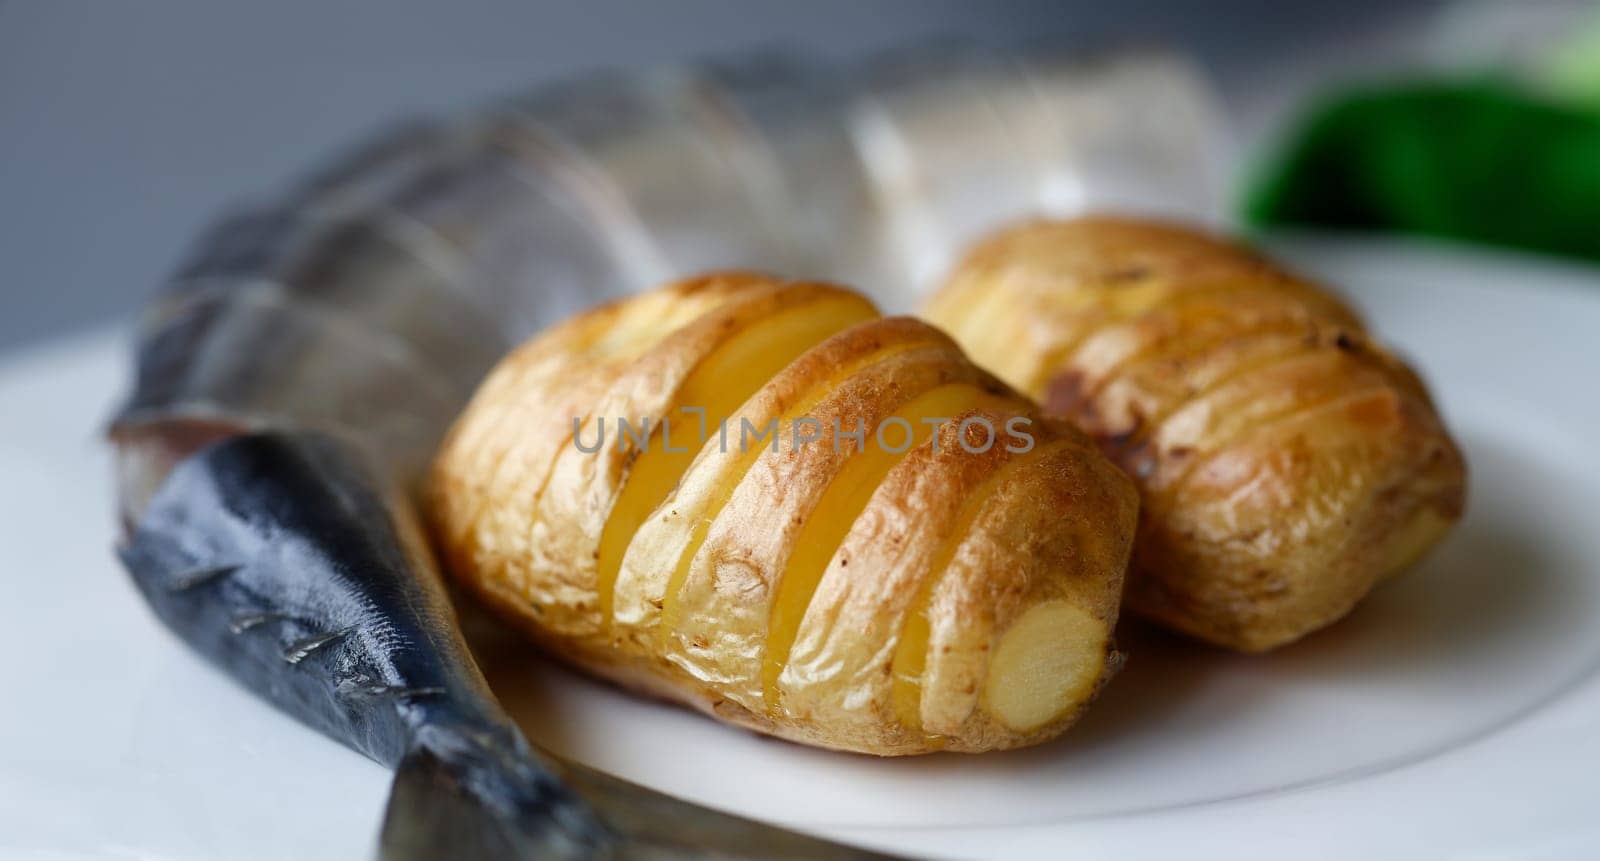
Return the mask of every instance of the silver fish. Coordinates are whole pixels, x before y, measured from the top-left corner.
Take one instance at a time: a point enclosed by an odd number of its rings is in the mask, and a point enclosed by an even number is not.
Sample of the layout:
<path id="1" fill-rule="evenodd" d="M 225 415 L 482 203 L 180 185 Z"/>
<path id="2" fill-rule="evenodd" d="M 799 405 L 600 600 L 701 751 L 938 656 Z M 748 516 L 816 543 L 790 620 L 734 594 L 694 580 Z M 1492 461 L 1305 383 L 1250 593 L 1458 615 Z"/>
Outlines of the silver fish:
<path id="1" fill-rule="evenodd" d="M 141 320 L 135 389 L 112 423 L 125 536 L 118 552 L 157 615 L 193 648 L 279 708 L 398 771 L 379 845 L 385 857 L 874 857 L 869 853 L 706 810 L 554 759 L 528 744 L 495 702 L 459 633 L 412 505 L 419 478 L 442 434 L 493 361 L 527 334 L 593 302 L 707 268 L 750 267 L 875 286 L 878 300 L 897 307 L 976 232 L 1004 219 L 1083 207 L 1094 178 L 1125 172 L 1193 212 L 1208 199 L 1204 167 L 1211 115 L 1197 77 L 1174 60 L 1139 56 L 1089 68 L 1046 55 L 998 56 L 940 47 L 844 70 L 772 56 L 649 75 L 603 75 L 554 87 L 453 120 L 400 126 L 311 175 L 272 202 L 228 216 L 204 235 Z"/>

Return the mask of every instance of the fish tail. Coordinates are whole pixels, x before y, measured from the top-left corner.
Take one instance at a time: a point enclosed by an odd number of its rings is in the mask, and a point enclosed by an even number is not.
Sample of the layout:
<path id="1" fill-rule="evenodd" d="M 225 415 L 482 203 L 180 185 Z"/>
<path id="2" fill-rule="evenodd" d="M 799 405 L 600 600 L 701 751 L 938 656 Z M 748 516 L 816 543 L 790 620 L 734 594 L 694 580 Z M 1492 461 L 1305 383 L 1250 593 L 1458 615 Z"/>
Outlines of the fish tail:
<path id="1" fill-rule="evenodd" d="M 618 841 L 583 801 L 573 794 L 551 768 L 515 734 L 494 729 L 481 730 L 430 726 L 423 728 L 396 771 L 379 841 L 379 858 L 383 861 L 422 861 L 426 859 L 593 859 L 618 857 Z"/>

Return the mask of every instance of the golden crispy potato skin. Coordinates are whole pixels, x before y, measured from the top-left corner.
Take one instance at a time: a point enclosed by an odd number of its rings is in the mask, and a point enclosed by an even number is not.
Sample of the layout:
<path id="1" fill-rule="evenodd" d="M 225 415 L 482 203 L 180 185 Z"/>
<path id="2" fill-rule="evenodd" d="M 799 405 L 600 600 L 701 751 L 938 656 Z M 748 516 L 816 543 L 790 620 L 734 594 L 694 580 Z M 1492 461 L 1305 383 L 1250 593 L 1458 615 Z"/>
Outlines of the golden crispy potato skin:
<path id="1" fill-rule="evenodd" d="M 688 281 L 583 314 L 515 350 L 487 379 L 442 446 L 429 486 L 432 529 L 454 576 L 556 654 L 595 674 L 762 732 L 825 747 L 885 755 L 1000 749 L 1041 742 L 1070 726 L 1118 663 L 1111 639 L 1137 524 L 1137 492 L 1076 428 L 1039 416 L 1034 405 L 970 362 L 950 338 L 916 319 L 879 317 L 868 301 L 842 288 L 726 272 Z M 615 436 L 618 417 L 637 427 L 646 416 L 657 420 L 647 439 Z M 683 410 L 704 407 L 707 434 L 699 437 L 699 418 Z M 776 432 L 742 446 L 739 438 L 770 428 Z M 602 418 L 612 434 L 594 450 Z M 832 436 L 833 425 L 864 437 Z"/>
<path id="2" fill-rule="evenodd" d="M 1141 487 L 1142 515 L 1126 600 L 1132 611 L 1218 645 L 1254 653 L 1283 645 L 1342 618 L 1378 582 L 1419 560 L 1463 513 L 1466 466 L 1416 374 L 1372 341 L 1358 317 L 1337 298 L 1244 249 L 1179 226 L 1111 218 L 1029 223 L 998 233 L 973 250 L 927 307 L 926 318 L 950 331 L 975 360 L 1088 432 Z"/>

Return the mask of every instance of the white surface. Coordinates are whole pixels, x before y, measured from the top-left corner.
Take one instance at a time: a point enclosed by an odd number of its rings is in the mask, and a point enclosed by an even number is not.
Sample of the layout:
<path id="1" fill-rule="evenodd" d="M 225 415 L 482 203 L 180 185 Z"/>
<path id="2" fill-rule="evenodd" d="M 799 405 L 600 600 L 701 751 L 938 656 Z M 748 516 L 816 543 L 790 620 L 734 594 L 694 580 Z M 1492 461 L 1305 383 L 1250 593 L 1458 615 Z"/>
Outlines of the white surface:
<path id="1" fill-rule="evenodd" d="M 700 801 L 902 851 L 962 857 L 1340 856 L 1353 853 L 1571 857 L 1600 855 L 1600 682 L 1600 453 L 1589 441 L 1600 422 L 1600 271 L 1438 249 L 1306 241 L 1279 246 L 1296 263 L 1345 286 L 1384 337 L 1420 364 L 1467 451 L 1473 479 L 1469 518 L 1422 570 L 1382 591 L 1337 628 L 1268 657 L 1227 656 L 1131 628 L 1122 637 L 1131 662 L 1083 722 L 1059 742 L 1025 752 L 888 761 L 820 752 L 755 737 L 555 671 L 525 653 L 487 655 L 495 684 L 536 741 L 604 768 Z M 7 586 L 0 613 L 6 696 L 0 698 L 0 855 L 24 857 L 353 858 L 369 853 L 388 784 L 383 770 L 275 713 L 188 654 L 150 616 L 113 560 L 108 458 L 95 433 L 126 376 L 123 342 L 101 333 L 0 360 L 0 564 Z"/>

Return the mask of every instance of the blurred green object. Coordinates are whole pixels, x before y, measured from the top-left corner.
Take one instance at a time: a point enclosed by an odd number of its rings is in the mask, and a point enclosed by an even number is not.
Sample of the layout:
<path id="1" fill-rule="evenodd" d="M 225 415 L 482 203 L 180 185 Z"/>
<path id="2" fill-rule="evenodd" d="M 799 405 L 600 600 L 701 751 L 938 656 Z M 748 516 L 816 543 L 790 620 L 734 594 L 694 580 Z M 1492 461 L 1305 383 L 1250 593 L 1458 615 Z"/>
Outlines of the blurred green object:
<path id="1" fill-rule="evenodd" d="M 1597 11 L 1585 26 L 1580 27 L 1549 51 L 1537 68 L 1537 83 L 1548 92 L 1600 110 L 1600 11 Z"/>
<path id="2" fill-rule="evenodd" d="M 1310 226 L 1427 234 L 1600 260 L 1600 112 L 1535 97 L 1504 83 L 1487 81 L 1425 82 L 1352 91 L 1315 106 L 1286 147 L 1248 187 L 1243 216 L 1253 226 Z"/>

